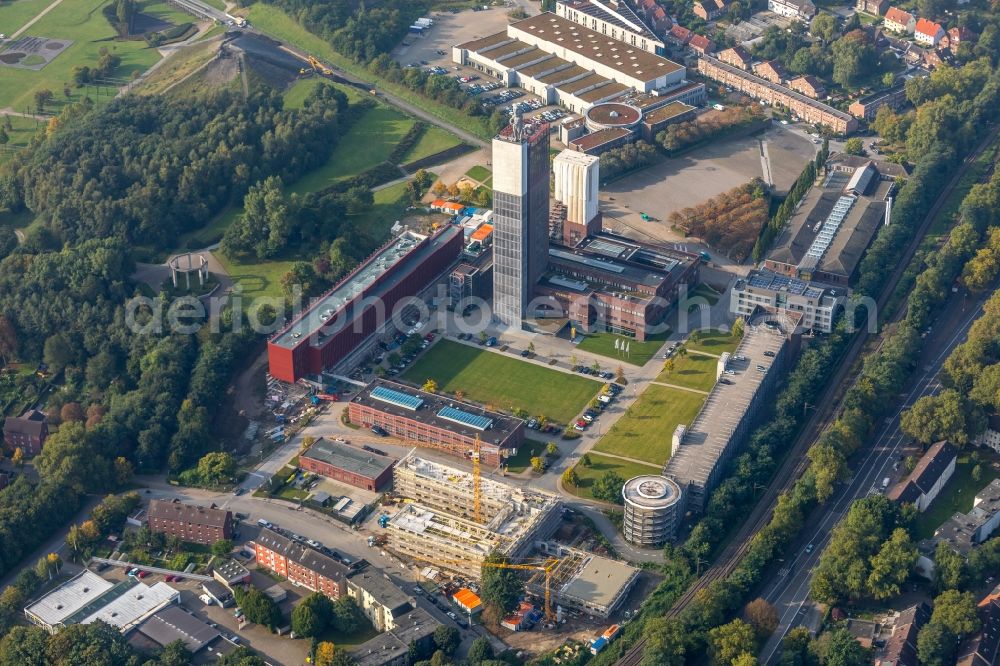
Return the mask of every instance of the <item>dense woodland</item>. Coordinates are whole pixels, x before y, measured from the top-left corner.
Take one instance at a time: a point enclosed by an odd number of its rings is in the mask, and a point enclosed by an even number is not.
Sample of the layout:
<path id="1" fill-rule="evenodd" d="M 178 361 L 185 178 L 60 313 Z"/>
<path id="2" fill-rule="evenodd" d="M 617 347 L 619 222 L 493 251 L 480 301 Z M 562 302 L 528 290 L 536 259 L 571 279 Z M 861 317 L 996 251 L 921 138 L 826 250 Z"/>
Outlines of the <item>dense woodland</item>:
<path id="1" fill-rule="evenodd" d="M 718 248 L 729 256 L 739 261 L 749 254 L 768 219 L 768 199 L 764 182 L 756 180 L 718 195 L 696 206 L 682 209 L 671 214 L 668 220 L 671 226 L 681 229 L 688 235 L 702 239 L 713 247 Z"/>

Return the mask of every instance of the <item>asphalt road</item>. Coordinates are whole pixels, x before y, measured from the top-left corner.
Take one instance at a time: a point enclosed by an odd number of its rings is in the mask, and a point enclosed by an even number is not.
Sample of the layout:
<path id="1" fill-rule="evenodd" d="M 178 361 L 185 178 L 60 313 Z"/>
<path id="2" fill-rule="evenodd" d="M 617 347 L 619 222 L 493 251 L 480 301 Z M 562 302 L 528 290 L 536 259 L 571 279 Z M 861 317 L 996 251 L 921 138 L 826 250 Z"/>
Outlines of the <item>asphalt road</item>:
<path id="1" fill-rule="evenodd" d="M 944 362 L 953 349 L 964 341 L 970 327 L 981 313 L 983 304 L 988 297 L 989 293 L 971 301 L 964 295 L 952 299 L 952 306 L 937 320 L 956 322 L 956 327 L 945 327 L 930 339 L 922 359 L 922 370 L 904 397 L 876 431 L 871 446 L 860 460 L 853 461 L 852 468 L 858 470 L 853 478 L 839 489 L 831 500 L 817 511 L 808 522 L 812 527 L 804 532 L 783 569 L 765 586 L 761 596 L 777 608 L 779 615 L 779 627 L 763 647 L 760 656 L 761 663 L 773 663 L 780 654 L 780 643 L 789 630 L 804 623 L 807 617 L 810 586 L 813 572 L 829 539 L 830 532 L 849 509 L 854 500 L 881 490 L 882 479 L 893 476 L 893 467 L 900 458 L 898 451 L 909 439 L 900 429 L 900 415 L 922 397 L 935 394 L 941 387 L 939 375 Z M 805 552 L 809 544 L 813 545 L 810 553 Z"/>

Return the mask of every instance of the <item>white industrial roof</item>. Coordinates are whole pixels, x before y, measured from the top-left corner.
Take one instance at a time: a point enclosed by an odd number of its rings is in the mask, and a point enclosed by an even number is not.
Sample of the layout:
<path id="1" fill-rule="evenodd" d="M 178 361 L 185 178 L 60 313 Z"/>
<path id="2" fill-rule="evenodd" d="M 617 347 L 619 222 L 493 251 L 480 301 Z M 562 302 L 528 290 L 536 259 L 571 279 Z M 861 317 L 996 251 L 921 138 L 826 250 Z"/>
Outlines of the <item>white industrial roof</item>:
<path id="1" fill-rule="evenodd" d="M 33 604 L 26 608 L 26 612 L 47 625 L 52 626 L 57 625 L 72 614 L 93 601 L 112 588 L 114 584 L 105 580 L 89 570 L 85 570 L 78 575 L 54 590 Z"/>
<path id="2" fill-rule="evenodd" d="M 141 583 L 135 586 L 122 595 L 83 620 L 80 624 L 88 624 L 101 620 L 118 628 L 122 628 L 135 624 L 179 597 L 179 592 L 164 582 L 159 582 L 152 586 Z"/>

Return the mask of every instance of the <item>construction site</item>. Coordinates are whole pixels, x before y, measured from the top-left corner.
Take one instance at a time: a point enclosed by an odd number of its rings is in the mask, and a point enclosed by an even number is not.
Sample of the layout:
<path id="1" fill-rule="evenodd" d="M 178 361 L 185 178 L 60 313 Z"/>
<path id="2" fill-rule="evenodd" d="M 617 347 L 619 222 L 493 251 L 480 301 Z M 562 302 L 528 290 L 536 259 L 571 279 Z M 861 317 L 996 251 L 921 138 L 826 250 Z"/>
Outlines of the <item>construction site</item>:
<path id="1" fill-rule="evenodd" d="M 619 608 L 638 578 L 639 570 L 625 563 L 566 546 L 550 540 L 563 520 L 562 500 L 555 496 L 510 485 L 494 479 L 483 479 L 474 468 L 472 473 L 422 458 L 411 452 L 394 469 L 395 494 L 406 499 L 394 515 L 384 514 L 381 523 L 386 528 L 387 548 L 418 563 L 429 563 L 467 578 L 479 579 L 483 565 L 524 570 L 526 574 L 526 591 L 545 600 L 545 616 L 552 621 L 558 617 L 555 606 L 574 609 L 591 616 L 607 618 Z M 494 552 L 504 555 L 507 561 L 500 563 L 485 563 L 487 556 Z"/>

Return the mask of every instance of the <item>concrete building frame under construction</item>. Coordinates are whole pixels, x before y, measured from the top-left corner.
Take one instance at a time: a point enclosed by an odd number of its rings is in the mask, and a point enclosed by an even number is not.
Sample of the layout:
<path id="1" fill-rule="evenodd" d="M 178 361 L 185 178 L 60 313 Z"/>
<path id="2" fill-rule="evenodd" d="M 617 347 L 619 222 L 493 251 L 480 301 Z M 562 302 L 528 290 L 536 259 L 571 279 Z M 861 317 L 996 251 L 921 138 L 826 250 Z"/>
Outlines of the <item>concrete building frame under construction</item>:
<path id="1" fill-rule="evenodd" d="M 394 469 L 395 494 L 411 499 L 387 524 L 388 548 L 403 556 L 433 563 L 444 569 L 459 571 L 468 576 L 479 577 L 478 565 L 491 551 L 498 551 L 514 561 L 527 555 L 536 541 L 547 539 L 560 524 L 562 502 L 557 496 L 517 487 L 492 479 L 480 478 L 482 523 L 475 522 L 473 477 L 470 472 L 424 459 L 411 452 Z"/>

